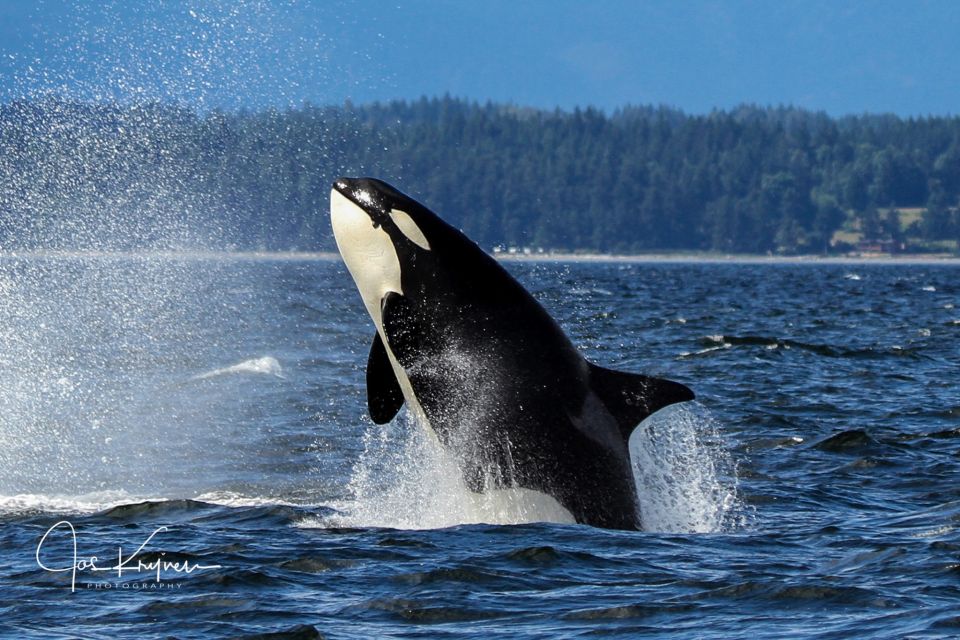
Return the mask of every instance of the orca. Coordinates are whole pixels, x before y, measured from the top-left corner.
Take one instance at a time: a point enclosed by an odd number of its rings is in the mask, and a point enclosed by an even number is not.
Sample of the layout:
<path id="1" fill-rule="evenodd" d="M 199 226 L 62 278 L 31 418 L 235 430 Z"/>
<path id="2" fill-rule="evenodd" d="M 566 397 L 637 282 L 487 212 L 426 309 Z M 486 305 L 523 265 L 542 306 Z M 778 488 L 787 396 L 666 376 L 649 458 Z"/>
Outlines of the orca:
<path id="1" fill-rule="evenodd" d="M 419 202 L 377 178 L 342 178 L 336 180 L 331 191 L 331 221 L 336 244 L 376 328 L 366 367 L 367 407 L 374 423 L 389 423 L 405 404 L 455 458 L 468 489 L 479 494 L 507 490 L 546 496 L 551 507 L 532 517 L 555 521 L 570 521 L 610 529 L 640 529 L 641 524 L 628 446 L 629 435 L 642 420 L 661 408 L 695 398 L 691 389 L 677 382 L 608 369 L 586 361 L 548 312 L 488 253 Z"/>

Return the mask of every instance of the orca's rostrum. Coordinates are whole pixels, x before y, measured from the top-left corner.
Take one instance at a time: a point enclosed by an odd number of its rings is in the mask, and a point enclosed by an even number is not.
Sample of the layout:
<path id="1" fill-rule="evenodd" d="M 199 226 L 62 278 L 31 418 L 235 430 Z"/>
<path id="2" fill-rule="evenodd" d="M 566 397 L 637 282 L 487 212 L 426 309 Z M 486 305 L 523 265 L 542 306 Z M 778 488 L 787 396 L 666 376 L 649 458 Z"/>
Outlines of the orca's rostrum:
<path id="1" fill-rule="evenodd" d="M 331 190 L 331 217 L 336 243 L 376 328 L 366 370 L 368 405 L 374 423 L 390 422 L 405 402 L 455 458 L 468 488 L 475 492 L 517 491 L 518 495 L 541 496 L 555 508 L 527 516 L 558 521 L 557 511 L 578 522 L 606 528 L 635 529 L 641 526 L 628 447 L 629 435 L 644 418 L 667 405 L 695 398 L 692 390 L 676 382 L 607 369 L 587 362 L 544 308 L 490 255 L 421 204 L 380 180 L 339 178 Z"/>

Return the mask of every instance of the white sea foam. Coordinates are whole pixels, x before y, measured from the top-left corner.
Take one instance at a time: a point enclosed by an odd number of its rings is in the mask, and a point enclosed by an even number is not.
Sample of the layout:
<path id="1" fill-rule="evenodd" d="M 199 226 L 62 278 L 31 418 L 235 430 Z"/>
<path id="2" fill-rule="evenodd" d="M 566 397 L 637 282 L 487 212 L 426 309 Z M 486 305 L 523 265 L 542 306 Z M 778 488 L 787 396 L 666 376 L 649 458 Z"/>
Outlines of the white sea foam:
<path id="1" fill-rule="evenodd" d="M 177 498 L 166 496 L 133 494 L 123 490 L 109 490 L 76 495 L 28 493 L 12 495 L 0 495 L 0 515 L 19 515 L 33 513 L 87 515 L 119 506 L 147 502 L 165 502 Z M 229 491 L 214 491 L 199 494 L 189 499 L 205 503 L 235 508 L 274 506 L 309 507 L 318 505 L 292 502 L 278 497 L 257 496 L 245 495 Z"/>
<path id="2" fill-rule="evenodd" d="M 278 497 L 257 496 L 247 495 L 230 491 L 212 491 L 199 494 L 192 500 L 229 507 L 287 506 L 295 507 L 312 506 L 318 506 L 308 504 L 292 502 Z"/>
<path id="3" fill-rule="evenodd" d="M 692 352 L 682 352 L 678 357 L 682 359 L 700 356 L 713 352 L 732 348 L 732 344 L 725 342 L 717 346 L 708 347 L 703 349 Z"/>
<path id="4" fill-rule="evenodd" d="M 208 379 L 225 375 L 241 373 L 248 373 L 268 375 L 272 375 L 280 378 L 284 378 L 283 370 L 279 362 L 273 356 L 264 356 L 243 361 L 239 363 L 226 367 L 213 370 L 193 376 L 191 379 L 196 380 Z"/>
<path id="5" fill-rule="evenodd" d="M 36 512 L 63 514 L 83 514 L 92 513 L 122 505 L 151 500 L 165 500 L 161 498 L 135 495 L 121 490 L 110 490 L 86 493 L 79 495 L 25 493 L 21 494 L 0 496 L 0 514 L 18 514 Z"/>

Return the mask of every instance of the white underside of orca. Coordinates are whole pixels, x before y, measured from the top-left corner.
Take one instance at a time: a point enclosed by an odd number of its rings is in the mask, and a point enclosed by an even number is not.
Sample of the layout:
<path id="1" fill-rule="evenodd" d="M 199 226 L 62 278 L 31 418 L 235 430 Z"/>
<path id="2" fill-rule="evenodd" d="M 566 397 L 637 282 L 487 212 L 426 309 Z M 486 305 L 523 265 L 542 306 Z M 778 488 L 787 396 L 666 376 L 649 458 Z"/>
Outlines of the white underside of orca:
<path id="1" fill-rule="evenodd" d="M 529 489 L 518 488 L 490 490 L 481 494 L 475 494 L 464 487 L 467 516 L 471 522 L 493 524 L 520 524 L 538 522 L 545 522 L 575 524 L 577 519 L 554 498 L 544 493 Z"/>
<path id="2" fill-rule="evenodd" d="M 381 301 L 387 293 L 394 292 L 402 294 L 401 267 L 393 242 L 382 227 L 374 227 L 370 217 L 363 209 L 334 189 L 331 193 L 331 221 L 337 246 L 347 268 L 357 285 L 365 306 L 373 321 L 382 341 L 407 405 L 417 422 L 425 427 L 435 445 L 443 449 L 415 395 L 409 378 L 392 351 L 384 331 L 381 313 Z M 575 517 L 553 497 L 545 493 L 523 488 L 495 489 L 477 495 L 463 487 L 463 497 L 472 522 L 504 523 L 544 522 L 575 523 Z M 428 248 L 427 240 L 405 212 L 394 211 L 390 214 L 406 236 L 421 247 Z"/>
<path id="3" fill-rule="evenodd" d="M 406 401 L 425 425 L 429 424 L 412 389 L 408 376 L 395 357 L 384 332 L 380 304 L 385 295 L 391 292 L 402 294 L 401 273 L 400 264 L 393 244 L 387 233 L 382 228 L 374 228 L 368 213 L 335 190 L 331 191 L 331 221 L 338 249 L 359 290 L 364 304 L 386 349 L 387 354 Z"/>

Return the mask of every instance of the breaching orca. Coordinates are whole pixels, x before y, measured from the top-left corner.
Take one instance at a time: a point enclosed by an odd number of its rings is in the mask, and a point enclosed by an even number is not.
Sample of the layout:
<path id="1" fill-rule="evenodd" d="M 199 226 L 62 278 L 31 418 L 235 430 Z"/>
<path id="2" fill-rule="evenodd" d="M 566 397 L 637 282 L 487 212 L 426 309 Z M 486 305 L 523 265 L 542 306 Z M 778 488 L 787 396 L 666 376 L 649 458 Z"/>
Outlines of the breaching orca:
<path id="1" fill-rule="evenodd" d="M 390 422 L 405 402 L 456 459 L 468 488 L 475 492 L 515 489 L 551 496 L 577 522 L 606 528 L 635 529 L 640 527 L 635 486 L 628 450 L 629 435 L 643 419 L 665 406 L 695 398 L 691 390 L 676 382 L 607 369 L 587 362 L 544 308 L 492 257 L 421 204 L 380 180 L 339 178 L 331 191 L 331 221 L 337 245 L 376 328 L 366 370 L 368 409 L 376 424 Z"/>

